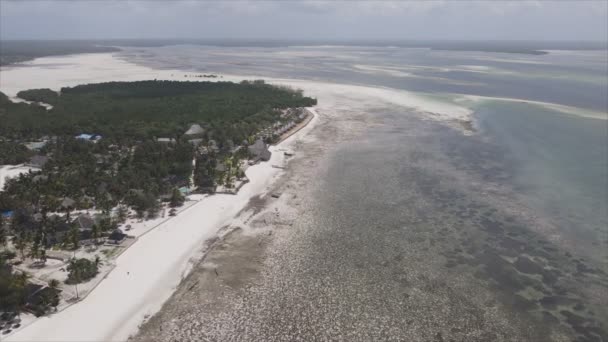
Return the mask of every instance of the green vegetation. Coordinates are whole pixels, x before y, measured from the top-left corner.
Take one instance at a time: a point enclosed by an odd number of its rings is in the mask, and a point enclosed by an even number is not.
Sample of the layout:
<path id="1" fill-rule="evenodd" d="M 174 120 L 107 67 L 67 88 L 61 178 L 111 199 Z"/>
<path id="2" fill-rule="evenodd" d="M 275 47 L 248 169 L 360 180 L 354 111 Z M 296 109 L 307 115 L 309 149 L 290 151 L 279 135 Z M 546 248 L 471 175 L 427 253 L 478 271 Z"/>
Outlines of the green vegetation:
<path id="1" fill-rule="evenodd" d="M 26 162 L 32 154 L 23 144 L 14 142 L 6 141 L 0 141 L 0 165 L 11 164 L 20 164 Z"/>
<path id="2" fill-rule="evenodd" d="M 70 262 L 67 268 L 68 272 L 68 277 L 65 283 L 68 284 L 77 284 L 85 282 L 93 278 L 97 275 L 98 271 L 98 263 L 84 258 L 78 258 L 80 259 L 73 258 Z"/>
<path id="3" fill-rule="evenodd" d="M 27 284 L 27 276 L 23 273 L 13 273 L 11 265 L 7 261 L 5 255 L 0 255 L 0 311 L 6 312 L 18 310 L 21 306 L 25 305 L 26 296 L 25 287 Z"/>
<path id="4" fill-rule="evenodd" d="M 49 311 L 52 307 L 56 308 L 59 303 L 58 289 L 57 288 L 58 284 L 51 284 L 47 287 L 32 284 L 29 280 L 30 276 L 26 273 L 20 272 L 18 273 L 14 272 L 10 260 L 15 257 L 15 253 L 4 252 L 0 254 L 0 312 L 7 313 L 20 311 L 26 309 L 38 316 L 42 315 Z"/>
<path id="5" fill-rule="evenodd" d="M 51 137 L 39 153 L 48 157 L 48 161 L 41 172 L 22 176 L 7 182 L 5 192 L 0 193 L 0 210 L 12 210 L 40 205 L 50 211 L 60 211 L 62 199 L 68 198 L 76 201 L 72 209 L 85 209 L 94 206 L 107 211 L 121 202 L 133 208 L 144 218 L 146 211 L 158 209 L 156 199 L 162 194 L 171 194 L 174 188 L 193 186 L 210 189 L 219 181 L 230 184 L 233 177 L 243 176 L 238 166 L 240 160 L 248 157 L 245 149 L 235 152 L 238 144 L 249 143 L 263 129 L 282 120 L 280 111 L 288 108 L 314 105 L 316 100 L 302 96 L 301 92 L 265 84 L 261 81 L 235 83 L 152 81 L 135 82 L 115 82 L 85 85 L 61 89 L 61 95 L 47 89 L 24 91 L 19 94 L 29 99 L 52 103 L 54 107 L 49 111 L 35 104 L 13 103 L 0 93 L 0 135 L 4 140 L 0 145 L 0 162 L 10 164 L 24 162 L 33 154 L 21 144 L 26 141 Z M 203 132 L 192 136 L 184 134 L 192 123 L 201 124 Z M 101 139 L 94 143 L 86 139 L 73 138 L 82 133 L 101 135 Z M 194 175 L 195 184 L 189 184 L 193 169 L 193 159 L 197 160 Z M 218 164 L 225 164 L 228 170 L 217 170 Z M 158 142 L 157 138 L 171 139 L 166 143 Z"/>
<path id="6" fill-rule="evenodd" d="M 169 202 L 170 207 L 174 208 L 177 207 L 182 206 L 185 200 L 184 196 L 181 193 L 178 189 L 173 189 Z"/>
<path id="7" fill-rule="evenodd" d="M 58 93 L 47 88 L 43 89 L 34 89 L 17 92 L 18 97 L 28 101 L 39 102 L 47 103 L 52 105 L 56 103 L 59 97 Z"/>
<path id="8" fill-rule="evenodd" d="M 1 101 L 0 118 L 2 122 L 0 137 L 38 137 L 48 135 L 75 135 L 85 132 L 100 134 L 105 137 L 121 141 L 143 139 L 154 137 L 175 137 L 183 133 L 187 124 L 203 122 L 218 134 L 218 138 L 231 139 L 239 142 L 251 135 L 264 125 L 276 121 L 278 115 L 272 110 L 315 105 L 315 99 L 303 97 L 301 93 L 257 82 L 239 84 L 228 82 L 141 81 L 137 82 L 114 82 L 84 85 L 61 89 L 61 95 L 54 100 L 47 90 L 26 91 L 29 99 L 49 99 L 55 107 L 47 113 L 43 107 Z"/>
<path id="9" fill-rule="evenodd" d="M 58 303 L 56 281 L 43 289 L 27 281 L 27 275 L 14 272 L 8 260 L 18 256 L 17 264 L 29 258 L 44 264 L 48 248 L 78 249 L 82 246 L 113 240 L 118 243 L 125 235 L 117 229 L 132 209 L 140 219 L 155 218 L 163 208 L 160 200 L 166 202 L 171 216 L 184 202 L 186 192 L 214 192 L 217 186 L 230 190 L 246 178 L 241 165 L 249 160 L 254 162 L 270 155 L 264 142 L 271 142 L 305 116 L 300 107 L 316 105 L 316 99 L 304 97 L 300 91 L 268 85 L 261 81 L 236 83 L 214 82 L 141 81 L 137 82 L 113 82 L 64 88 L 58 93 L 48 89 L 36 89 L 19 92 L 18 96 L 34 103 L 14 103 L 0 92 L 0 164 L 18 164 L 26 162 L 42 168 L 8 180 L 0 193 L 0 212 L 8 216 L 0 219 L 0 251 L 5 250 L 0 259 L 0 310 L 19 311 L 25 307 L 41 315 Z M 98 273 L 98 260 L 72 259 L 66 284 L 77 284 L 93 278 Z M 91 210 L 94 214 L 75 214 L 74 210 Z M 48 110 L 35 102 L 50 103 L 53 107 Z M 27 288 L 37 287 L 34 298 Z"/>

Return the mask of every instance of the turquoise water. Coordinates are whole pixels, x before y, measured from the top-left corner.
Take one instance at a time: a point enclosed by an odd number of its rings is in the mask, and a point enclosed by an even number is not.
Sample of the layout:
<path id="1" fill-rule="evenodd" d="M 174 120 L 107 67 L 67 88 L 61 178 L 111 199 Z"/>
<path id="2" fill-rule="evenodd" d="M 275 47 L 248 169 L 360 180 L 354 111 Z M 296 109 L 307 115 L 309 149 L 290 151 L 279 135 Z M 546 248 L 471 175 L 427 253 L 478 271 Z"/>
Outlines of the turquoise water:
<path id="1" fill-rule="evenodd" d="M 478 107 L 476 114 L 482 133 L 503 147 L 513 160 L 514 171 L 513 186 L 526 202 L 530 206 L 538 210 L 540 215 L 548 217 L 566 233 L 579 250 L 593 253 L 599 262 L 606 257 L 605 244 L 608 238 L 608 215 L 607 211 L 608 187 L 608 121 L 578 117 L 549 110 L 534 105 L 520 104 L 493 103 Z"/>

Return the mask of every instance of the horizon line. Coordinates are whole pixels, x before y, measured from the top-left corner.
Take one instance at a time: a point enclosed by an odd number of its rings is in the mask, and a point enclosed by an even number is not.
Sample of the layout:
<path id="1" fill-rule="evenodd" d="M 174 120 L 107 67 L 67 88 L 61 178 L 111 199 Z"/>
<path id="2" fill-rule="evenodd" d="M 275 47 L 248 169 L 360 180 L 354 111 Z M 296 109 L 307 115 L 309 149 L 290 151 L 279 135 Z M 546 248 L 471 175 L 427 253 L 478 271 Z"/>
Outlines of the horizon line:
<path id="1" fill-rule="evenodd" d="M 317 43 L 328 42 L 364 42 L 368 43 L 373 42 L 381 43 L 390 42 L 398 43 L 413 42 L 518 42 L 523 43 L 527 42 L 534 43 L 599 43 L 608 44 L 608 40 L 588 40 L 546 39 L 542 40 L 534 39 L 446 39 L 440 38 L 418 39 L 387 39 L 367 38 L 363 39 L 351 38 L 320 39 L 308 38 L 201 38 L 153 37 L 137 38 L 139 37 L 119 38 L 4 38 L 0 37 L 0 41 L 109 41 L 155 40 L 176 41 L 258 41 L 281 42 L 313 42 Z"/>

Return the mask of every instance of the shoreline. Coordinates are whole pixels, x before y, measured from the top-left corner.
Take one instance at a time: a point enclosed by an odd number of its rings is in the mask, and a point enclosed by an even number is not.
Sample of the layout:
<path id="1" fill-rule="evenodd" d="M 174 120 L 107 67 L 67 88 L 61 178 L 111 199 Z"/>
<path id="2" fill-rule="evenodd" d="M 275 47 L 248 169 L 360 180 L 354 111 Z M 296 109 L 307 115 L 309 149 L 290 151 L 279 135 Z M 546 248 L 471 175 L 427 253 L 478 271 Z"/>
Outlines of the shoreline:
<path id="1" fill-rule="evenodd" d="M 204 255 L 204 242 L 215 237 L 219 229 L 234 219 L 235 215 L 247 206 L 252 197 L 265 195 L 275 179 L 286 171 L 272 165 L 282 165 L 286 158 L 279 150 L 314 127 L 318 117 L 316 114 L 309 124 L 277 145 L 269 147 L 273 153 L 270 161 L 250 167 L 246 173 L 251 182 L 245 185 L 237 195 L 218 195 L 207 198 L 196 204 L 197 209 L 190 210 L 147 234 L 116 260 L 117 266 L 104 282 L 79 305 L 75 305 L 56 315 L 42 319 L 9 337 L 8 341 L 65 340 L 79 341 L 124 340 L 134 332 L 145 317 L 158 311 L 186 276 L 194 263 Z M 183 71 L 154 69 L 124 61 L 109 54 L 40 59 L 33 62 L 30 66 L 4 71 L 0 90 L 17 92 L 18 90 L 47 87 L 53 89 L 80 84 L 110 81 L 130 81 L 152 79 L 184 80 Z M 465 107 L 435 100 L 410 92 L 394 89 L 313 81 L 263 77 L 270 83 L 302 88 L 308 94 L 319 98 L 318 109 L 331 111 L 355 109 L 361 113 L 379 106 L 407 108 L 409 113 L 415 113 L 426 119 L 447 123 L 469 116 L 472 112 Z M 223 81 L 236 81 L 255 78 L 224 75 Z M 48 68 L 44 62 L 62 64 L 66 66 Z M 347 123 L 349 130 L 357 130 L 352 121 Z M 100 317 L 95 322 L 85 319 L 95 315 Z"/>
<path id="2" fill-rule="evenodd" d="M 519 255 L 523 246 L 541 260 L 551 260 L 551 270 L 565 270 L 559 277 L 571 285 L 573 298 L 595 310 L 594 298 L 601 288 L 584 286 L 594 282 L 580 271 L 582 259 L 573 260 L 562 250 L 550 220 L 552 216 L 528 206 L 509 178 L 498 147 L 484 142 L 483 136 L 462 138 L 452 131 L 445 139 L 434 139 L 437 123 L 455 123 L 452 109 L 465 108 L 470 102 L 453 106 L 398 90 L 273 78 L 269 82 L 299 87 L 319 98 L 319 117 L 296 134 L 280 145 L 270 147 L 275 159 L 248 169 L 258 177 L 237 195 L 222 195 L 143 236 L 137 253 L 128 251 L 119 259 L 138 269 L 134 271 L 122 266 L 82 305 L 70 307 L 70 315 L 52 323 L 46 322 L 28 334 L 40 340 L 120 340 L 143 321 L 134 341 L 201 340 L 289 340 L 304 337 L 309 339 L 380 340 L 389 332 L 403 340 L 465 339 L 498 340 L 562 340 L 556 335 L 531 335 L 536 327 L 523 306 L 563 292 L 563 287 L 526 276 L 526 283 L 548 292 L 525 292 L 521 298 L 516 287 L 495 290 L 491 282 L 505 276 L 521 279 L 517 272 L 502 256 Z M 118 64 L 99 64 L 116 75 L 119 68 L 126 78 L 169 75 L 135 65 L 129 70 Z M 88 72 L 77 59 L 71 58 L 57 84 Z M 582 313 L 572 311 L 562 317 L 558 312 L 547 317 L 563 322 Z M 284 151 L 293 144 L 297 157 L 287 159 Z M 508 226 L 510 231 L 493 229 L 492 222 Z M 389 145 L 373 139 L 396 138 Z M 368 140 L 356 133 L 373 131 Z M 40 69 L 42 82 L 47 82 L 45 69 Z M 359 150 L 365 150 L 370 158 L 360 158 Z M 390 217 L 393 210 L 399 210 L 402 216 Z M 39 86 L 39 79 L 23 80 Z M 391 115 L 381 113 L 398 107 Z M 238 80 L 235 75 L 223 80 Z"/>
<path id="3" fill-rule="evenodd" d="M 283 164 L 287 158 L 279 151 L 313 127 L 316 116 L 311 113 L 313 117 L 306 126 L 307 130 L 301 129 L 280 143 L 270 148 L 273 153 L 271 160 L 250 167 L 246 172 L 251 180 L 235 195 L 218 194 L 204 198 L 184 212 L 142 235 L 136 243 L 126 250 L 115 260 L 116 265 L 86 298 L 56 314 L 45 316 L 9 336 L 5 341 L 38 341 L 51 340 L 74 341 L 125 340 L 136 332 L 143 321 L 148 317 L 156 313 L 173 293 L 195 264 L 203 258 L 209 248 L 203 249 L 205 242 L 212 239 L 246 207 L 251 197 L 264 195 L 278 177 L 285 172 L 281 169 L 272 168 L 272 164 Z M 163 267 L 152 265 L 143 271 L 149 274 L 142 274 L 137 264 L 150 255 L 152 251 L 156 259 L 162 258 L 166 259 Z M 177 246 L 168 241 L 167 233 L 176 229 L 180 223 L 188 223 L 191 229 L 182 228 L 181 246 Z M 86 317 L 96 313 L 101 314 L 103 322 L 85 322 L 78 328 L 74 329 L 74 324 L 79 321 L 76 317 Z M 206 225 L 207 229 L 201 230 L 192 218 L 198 216 L 202 219 L 215 216 L 211 224 Z M 162 245 L 171 244 L 172 249 L 163 249 L 167 252 L 162 256 Z M 138 300 L 127 298 L 127 292 Z M 175 262 L 165 262 L 173 257 Z M 161 248 L 150 248 L 155 244 Z M 137 286 L 133 286 L 133 282 L 138 282 Z M 156 281 L 145 281 L 152 278 Z"/>
<path id="4" fill-rule="evenodd" d="M 309 119 L 280 142 L 268 148 L 273 152 L 269 161 L 250 166 L 245 172 L 250 181 L 235 194 L 217 194 L 203 198 L 183 212 L 139 236 L 136 242 L 114 259 L 115 265 L 86 297 L 57 313 L 40 318 L 8 336 L 2 336 L 5 341 L 45 341 L 49 340 L 76 341 L 125 340 L 136 332 L 144 320 L 158 311 L 197 262 L 205 255 L 209 246 L 205 249 L 205 242 L 215 238 L 222 228 L 247 206 L 252 197 L 265 195 L 275 180 L 285 172 L 282 168 L 275 168 L 274 165 L 284 165 L 287 159 L 283 152 L 293 141 L 313 128 L 317 116 L 315 109 L 307 108 Z M 82 318 L 94 316 L 99 319 L 88 321 Z M 66 86 L 62 81 L 51 88 Z"/>
<path id="5" fill-rule="evenodd" d="M 174 333 L 175 325 L 182 323 L 193 324 L 200 328 L 204 326 L 193 323 L 197 317 L 173 316 L 175 308 L 181 308 L 192 302 L 194 313 L 198 304 L 204 302 L 203 306 L 215 310 L 214 305 L 224 309 L 224 294 L 242 290 L 260 277 L 268 249 L 280 234 L 287 234 L 303 208 L 299 206 L 305 195 L 301 192 L 306 185 L 294 180 L 301 176 L 303 168 L 308 169 L 312 156 L 319 156 L 317 152 L 320 142 L 317 137 L 318 131 L 310 132 L 318 123 L 319 115 L 314 108 L 307 108 L 309 119 L 303 121 L 301 127 L 280 142 L 272 152 L 285 151 L 285 147 L 294 152 L 294 157 L 287 158 L 287 172 L 280 172 L 280 178 L 268 187 L 268 192 L 253 197 L 229 223 L 222 227 L 216 239 L 211 240 L 205 253 L 196 263 L 191 263 L 191 268 L 187 275 L 158 311 L 143 321 L 136 334 L 130 336 L 129 341 L 165 341 L 170 339 L 185 340 L 202 340 L 190 335 L 189 328 L 179 328 L 179 333 Z M 216 328 L 209 326 L 210 332 Z M 307 140 L 301 143 L 300 138 Z"/>

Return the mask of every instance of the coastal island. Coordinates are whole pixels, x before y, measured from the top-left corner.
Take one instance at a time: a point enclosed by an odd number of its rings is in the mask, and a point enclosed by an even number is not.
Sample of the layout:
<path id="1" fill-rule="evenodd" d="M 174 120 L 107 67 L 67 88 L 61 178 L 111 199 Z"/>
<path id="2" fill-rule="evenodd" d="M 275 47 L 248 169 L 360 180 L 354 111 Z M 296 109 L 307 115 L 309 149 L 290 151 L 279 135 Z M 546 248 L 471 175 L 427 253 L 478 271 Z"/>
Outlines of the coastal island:
<path id="1" fill-rule="evenodd" d="M 135 238 L 186 209 L 187 196 L 202 196 L 215 193 L 234 193 L 248 181 L 244 171 L 252 164 L 270 159 L 269 145 L 281 141 L 307 123 L 313 115 L 305 108 L 316 105 L 316 99 L 303 96 L 301 91 L 267 84 L 260 80 L 239 82 L 187 82 L 155 81 L 115 82 L 81 85 L 56 92 L 49 89 L 33 89 L 20 92 L 17 96 L 26 102 L 16 103 L 0 92 L 0 170 L 13 176 L 0 182 L 0 310 L 2 314 L 2 333 L 7 334 L 21 326 L 20 312 L 28 312 L 38 316 L 51 313 L 80 299 L 94 288 L 112 268 L 113 260 L 130 246 Z"/>

